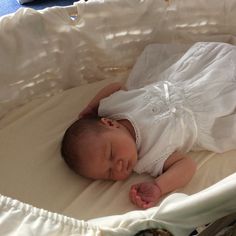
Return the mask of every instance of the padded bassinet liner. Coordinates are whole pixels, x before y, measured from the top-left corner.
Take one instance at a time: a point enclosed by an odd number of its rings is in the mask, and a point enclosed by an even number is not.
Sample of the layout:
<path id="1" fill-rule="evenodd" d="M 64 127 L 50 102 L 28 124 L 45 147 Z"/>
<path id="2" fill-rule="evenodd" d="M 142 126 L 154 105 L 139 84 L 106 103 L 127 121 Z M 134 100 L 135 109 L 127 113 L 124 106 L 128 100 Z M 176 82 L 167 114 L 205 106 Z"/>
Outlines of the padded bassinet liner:
<path id="1" fill-rule="evenodd" d="M 216 220 L 233 212 L 235 212 L 236 174 L 233 174 L 212 186 L 196 194 L 189 196 L 182 194 L 173 194 L 165 199 L 159 207 L 154 207 L 144 211 L 132 211 L 126 214 L 99 218 L 86 222 L 36 208 L 27 204 L 0 195 L 0 220 L 1 224 L 0 231 L 1 235 L 29 235 L 33 234 L 38 236 L 65 235 L 86 235 L 90 236 L 107 235 L 111 236 L 114 235 L 124 236 L 133 235 L 142 230 L 149 228 L 164 228 L 176 236 L 187 236 L 197 227 Z"/>
<path id="2" fill-rule="evenodd" d="M 143 50 L 145 46 L 151 43 L 191 43 L 201 41 L 219 41 L 235 43 L 235 26 L 236 2 L 232 0 L 226 1 L 219 0 L 199 1 L 172 0 L 168 1 L 160 0 L 104 0 L 91 0 L 87 2 L 81 1 L 68 8 L 58 7 L 49 8 L 42 11 L 36 11 L 32 9 L 22 8 L 14 14 L 0 18 L 0 79 L 0 118 L 10 110 L 39 96 L 51 96 L 65 89 L 76 86 L 108 78 L 127 78 L 136 58 Z"/>
<path id="3" fill-rule="evenodd" d="M 63 132 L 70 122 L 74 120 L 79 111 L 99 88 L 115 79 L 121 80 L 126 79 L 137 57 L 146 45 L 154 42 L 164 43 L 175 42 L 192 44 L 197 41 L 223 41 L 235 44 L 235 23 L 236 1 L 211 0 L 206 2 L 202 1 L 170 1 L 154 0 L 140 1 L 136 0 L 122 1 L 91 1 L 87 3 L 81 2 L 70 8 L 54 8 L 39 12 L 25 8 L 12 15 L 0 19 L 0 117 L 6 116 L 0 120 L 0 148 L 1 152 L 0 165 L 0 193 L 18 199 L 38 207 L 82 219 L 89 219 L 102 216 L 124 213 L 137 209 L 129 202 L 128 195 L 129 184 L 150 178 L 146 176 L 134 176 L 125 182 L 119 182 L 89 181 L 78 176 L 69 170 L 59 156 L 59 143 Z M 190 154 L 198 162 L 198 171 L 189 185 L 177 191 L 189 194 L 197 192 L 209 186 L 235 171 L 235 151 L 219 155 L 206 152 Z M 206 197 L 202 199 L 200 211 L 203 215 L 215 209 L 214 203 L 222 202 L 228 206 L 225 211 L 221 208 L 222 204 L 217 206 L 221 214 L 226 214 L 230 210 L 234 211 L 234 205 L 230 208 L 228 204 L 234 198 L 235 190 L 227 180 L 221 188 L 222 192 L 218 189 L 221 198 Z M 187 200 L 192 197 L 186 199 L 187 212 L 192 213 L 191 205 Z M 177 215 L 171 213 L 165 219 L 173 215 L 178 222 L 180 210 Z M 121 222 L 113 217 L 109 224 Z M 228 189 L 230 195 L 224 196 L 224 187 Z M 81 87 L 61 92 L 64 90 L 78 85 Z M 184 206 L 175 203 L 175 207 Z M 138 218 L 147 212 L 143 211 Z M 146 223 L 151 226 L 152 220 Z M 26 106 L 18 107 L 26 102 Z M 220 215 L 216 214 L 212 219 Z"/>
<path id="4" fill-rule="evenodd" d="M 4 118 L 0 122 L 0 148 L 1 152 L 0 179 L 0 190 L 2 194 L 28 203 L 37 207 L 60 213 L 80 219 L 89 219 L 103 216 L 121 214 L 137 209 L 129 200 L 128 194 L 130 186 L 137 182 L 146 180 L 151 178 L 147 176 L 133 174 L 131 178 L 124 182 L 120 181 L 116 182 L 102 181 L 91 181 L 76 175 L 66 166 L 60 155 L 60 143 L 63 133 L 68 125 L 75 120 L 79 112 L 96 92 L 106 84 L 110 83 L 110 79 L 74 88 L 63 92 L 50 98 L 44 98 L 32 101 L 26 105 L 11 112 Z M 221 154 L 221 155 L 208 152 L 191 153 L 191 155 L 196 161 L 198 165 L 198 170 L 191 183 L 184 188 L 177 191 L 182 193 L 191 194 L 195 193 L 215 183 L 225 177 L 235 172 L 236 160 L 236 151 Z"/>

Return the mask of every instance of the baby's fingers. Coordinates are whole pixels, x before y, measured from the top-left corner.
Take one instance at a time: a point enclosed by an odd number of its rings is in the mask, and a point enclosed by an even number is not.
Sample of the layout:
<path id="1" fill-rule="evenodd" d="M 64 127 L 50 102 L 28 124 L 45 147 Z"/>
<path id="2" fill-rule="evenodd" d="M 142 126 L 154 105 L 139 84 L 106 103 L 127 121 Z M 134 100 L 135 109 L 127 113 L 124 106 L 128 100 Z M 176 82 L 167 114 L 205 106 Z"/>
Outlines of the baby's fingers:
<path id="1" fill-rule="evenodd" d="M 131 188 L 129 194 L 130 199 L 132 203 L 137 204 L 135 202 L 135 198 L 137 194 L 137 191 L 133 188 Z"/>
<path id="2" fill-rule="evenodd" d="M 143 201 L 146 202 L 151 202 L 155 201 L 155 200 L 154 196 L 153 196 L 149 194 L 145 194 L 141 193 L 140 195 Z"/>
<path id="3" fill-rule="evenodd" d="M 144 208 L 142 207 L 145 203 L 138 194 L 136 189 L 134 188 L 136 187 L 134 187 L 130 189 L 129 195 L 130 199 L 132 202 L 134 204 L 141 208 Z"/>
<path id="4" fill-rule="evenodd" d="M 135 203 L 138 207 L 143 208 L 144 208 L 144 205 L 147 204 L 147 203 L 143 201 L 139 195 L 137 195 L 135 199 Z"/>
<path id="5" fill-rule="evenodd" d="M 149 202 L 142 205 L 144 206 L 141 208 L 146 209 L 156 206 L 155 205 L 155 203 L 153 202 Z"/>
<path id="6" fill-rule="evenodd" d="M 88 108 L 86 108 L 79 113 L 79 118 L 83 118 L 91 114 L 92 112 L 92 110 L 91 109 L 87 107 Z"/>

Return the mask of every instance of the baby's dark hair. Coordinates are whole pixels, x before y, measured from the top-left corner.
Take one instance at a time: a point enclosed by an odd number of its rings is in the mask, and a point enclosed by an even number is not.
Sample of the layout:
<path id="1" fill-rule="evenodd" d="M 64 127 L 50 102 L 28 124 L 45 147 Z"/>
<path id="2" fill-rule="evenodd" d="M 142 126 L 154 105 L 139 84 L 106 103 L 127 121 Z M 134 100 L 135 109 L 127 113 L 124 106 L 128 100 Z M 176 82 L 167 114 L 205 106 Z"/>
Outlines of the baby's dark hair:
<path id="1" fill-rule="evenodd" d="M 95 117 L 93 118 L 82 118 L 77 120 L 68 127 L 63 136 L 61 144 L 61 154 L 67 165 L 73 170 L 77 173 L 79 173 L 79 166 L 78 166 L 81 159 L 81 158 L 85 158 L 87 157 L 82 156 L 77 152 L 76 154 L 75 149 L 78 150 L 80 149 L 80 145 L 82 145 L 82 140 L 85 139 L 89 138 L 89 135 L 95 136 L 102 132 L 106 131 L 106 127 L 103 126 L 100 121 L 100 117 Z"/>

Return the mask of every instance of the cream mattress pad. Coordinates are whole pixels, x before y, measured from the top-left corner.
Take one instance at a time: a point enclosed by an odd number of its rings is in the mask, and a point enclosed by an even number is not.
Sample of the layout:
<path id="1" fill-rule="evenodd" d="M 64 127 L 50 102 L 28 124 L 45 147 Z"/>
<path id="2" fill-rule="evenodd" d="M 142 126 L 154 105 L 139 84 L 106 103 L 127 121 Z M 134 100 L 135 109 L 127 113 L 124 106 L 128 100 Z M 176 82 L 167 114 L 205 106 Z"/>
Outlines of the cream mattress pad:
<path id="1" fill-rule="evenodd" d="M 121 214 L 138 209 L 129 201 L 128 194 L 130 185 L 137 182 L 149 179 L 149 176 L 133 174 L 129 179 L 123 182 L 93 181 L 81 177 L 72 172 L 65 164 L 60 155 L 60 142 L 66 127 L 77 118 L 79 112 L 97 91 L 105 85 L 112 81 L 109 79 L 67 90 L 49 98 L 36 99 L 21 107 L 14 110 L 0 120 L 0 193 L 2 194 L 50 211 L 61 213 L 79 219 L 89 219 L 103 216 Z M 209 152 L 201 152 L 189 153 L 197 163 L 198 167 L 197 172 L 191 182 L 184 188 L 177 191 L 191 195 L 213 184 L 236 171 L 236 150 L 222 154 L 216 154 Z"/>

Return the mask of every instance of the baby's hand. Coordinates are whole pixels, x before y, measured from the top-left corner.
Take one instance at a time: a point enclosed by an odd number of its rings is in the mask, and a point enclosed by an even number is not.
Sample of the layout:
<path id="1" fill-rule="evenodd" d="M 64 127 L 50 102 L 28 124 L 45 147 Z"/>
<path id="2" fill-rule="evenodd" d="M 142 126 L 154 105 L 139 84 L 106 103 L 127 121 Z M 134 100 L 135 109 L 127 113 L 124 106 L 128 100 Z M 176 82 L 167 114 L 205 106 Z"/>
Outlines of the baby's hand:
<path id="1" fill-rule="evenodd" d="M 79 119 L 82 118 L 88 118 L 97 116 L 97 109 L 99 108 L 95 107 L 89 105 L 83 109 L 79 114 Z"/>
<path id="2" fill-rule="evenodd" d="M 139 207 L 145 209 L 155 206 L 158 202 L 161 196 L 161 191 L 159 187 L 156 183 L 152 182 L 146 182 L 137 184 L 131 186 L 129 195 L 132 202 Z"/>

